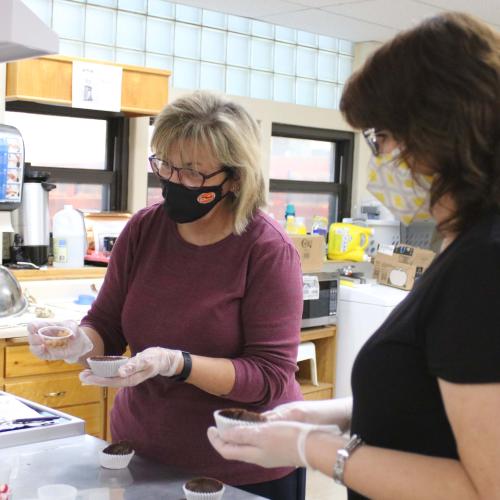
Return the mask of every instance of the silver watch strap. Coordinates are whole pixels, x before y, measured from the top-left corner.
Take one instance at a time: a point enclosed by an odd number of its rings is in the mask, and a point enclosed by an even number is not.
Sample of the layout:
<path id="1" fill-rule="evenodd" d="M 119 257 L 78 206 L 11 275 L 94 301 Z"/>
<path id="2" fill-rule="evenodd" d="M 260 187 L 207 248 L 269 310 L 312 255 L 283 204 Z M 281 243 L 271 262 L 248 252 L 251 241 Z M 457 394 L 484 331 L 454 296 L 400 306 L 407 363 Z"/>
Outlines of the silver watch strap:
<path id="1" fill-rule="evenodd" d="M 333 478 L 336 483 L 345 486 L 344 479 L 344 472 L 346 461 L 363 442 L 361 438 L 355 434 L 353 434 L 350 439 L 343 448 L 341 448 L 337 451 L 336 460 L 333 469 Z"/>

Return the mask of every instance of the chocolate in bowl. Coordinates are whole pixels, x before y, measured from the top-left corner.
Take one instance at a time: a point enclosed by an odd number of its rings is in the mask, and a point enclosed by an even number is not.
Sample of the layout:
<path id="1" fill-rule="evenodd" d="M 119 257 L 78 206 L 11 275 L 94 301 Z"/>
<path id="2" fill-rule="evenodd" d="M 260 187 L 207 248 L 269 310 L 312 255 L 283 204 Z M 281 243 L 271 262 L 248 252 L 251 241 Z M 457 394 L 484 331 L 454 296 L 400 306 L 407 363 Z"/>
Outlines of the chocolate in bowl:
<path id="1" fill-rule="evenodd" d="M 87 363 L 94 374 L 95 375 L 106 378 L 109 378 L 118 376 L 118 372 L 120 367 L 128 362 L 129 358 L 125 356 L 92 356 L 87 359 Z"/>
<path id="2" fill-rule="evenodd" d="M 218 480 L 211 478 L 204 477 L 198 477 L 190 480 L 185 483 L 184 487 L 188 490 L 197 493 L 215 493 L 221 491 L 223 487 L 223 483 Z"/>
<path id="3" fill-rule="evenodd" d="M 135 452 L 130 442 L 126 441 L 119 441 L 108 446 L 99 452 L 99 460 L 101 466 L 107 469 L 125 469 L 129 464 L 133 457 Z"/>
<path id="4" fill-rule="evenodd" d="M 68 328 L 63 326 L 55 325 L 49 325 L 39 329 L 38 334 L 42 340 L 45 345 L 49 347 L 58 347 L 63 348 L 67 346 L 70 338 L 73 336 L 73 332 Z"/>
<path id="5" fill-rule="evenodd" d="M 131 443 L 127 441 L 120 441 L 116 443 L 113 443 L 102 450 L 104 454 L 105 453 L 113 455 L 123 455 L 130 454 L 133 450 Z"/>
<path id="6" fill-rule="evenodd" d="M 245 409 L 235 408 L 230 408 L 228 409 L 220 410 L 219 413 L 222 416 L 228 418 L 248 422 L 265 422 L 266 418 L 260 414 L 256 412 L 249 411 Z"/>

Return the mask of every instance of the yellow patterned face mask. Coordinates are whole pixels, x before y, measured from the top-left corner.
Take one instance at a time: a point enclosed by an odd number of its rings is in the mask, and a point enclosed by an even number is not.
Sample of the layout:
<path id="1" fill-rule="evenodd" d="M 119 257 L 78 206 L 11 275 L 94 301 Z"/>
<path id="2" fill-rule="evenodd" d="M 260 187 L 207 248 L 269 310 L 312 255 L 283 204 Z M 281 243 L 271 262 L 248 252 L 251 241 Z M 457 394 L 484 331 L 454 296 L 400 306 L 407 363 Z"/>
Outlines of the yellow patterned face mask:
<path id="1" fill-rule="evenodd" d="M 367 188 L 391 213 L 405 225 L 418 221 L 426 221 L 432 218 L 429 209 L 429 194 L 433 176 L 420 176 L 417 182 L 413 177 L 409 166 L 400 157 L 400 150 L 396 148 L 390 154 L 372 155 L 369 165 L 369 178 Z"/>

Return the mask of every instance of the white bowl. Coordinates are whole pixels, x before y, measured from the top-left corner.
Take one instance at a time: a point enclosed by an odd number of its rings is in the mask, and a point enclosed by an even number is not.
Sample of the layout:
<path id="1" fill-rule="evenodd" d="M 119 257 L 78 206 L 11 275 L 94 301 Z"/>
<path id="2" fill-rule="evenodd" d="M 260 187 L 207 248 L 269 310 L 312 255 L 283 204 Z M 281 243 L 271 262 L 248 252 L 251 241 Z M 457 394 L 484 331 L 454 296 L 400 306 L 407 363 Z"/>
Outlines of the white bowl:
<path id="1" fill-rule="evenodd" d="M 248 421 L 229 417 L 222 414 L 223 412 L 227 412 L 229 410 L 234 410 L 234 408 L 229 408 L 225 409 L 216 410 L 213 414 L 216 425 L 216 427 L 220 430 L 227 428 L 238 426 L 252 426 L 259 425 L 266 422 L 264 421 Z"/>
<path id="2" fill-rule="evenodd" d="M 198 492 L 190 490 L 186 486 L 189 482 L 184 483 L 183 487 L 183 491 L 186 498 L 186 500 L 220 500 L 224 494 L 225 491 L 225 487 L 220 481 L 216 480 L 218 482 L 222 484 L 222 488 L 215 492 Z M 210 478 L 198 478 L 201 479 L 212 479 Z"/>
<path id="3" fill-rule="evenodd" d="M 64 484 L 48 484 L 38 488 L 37 492 L 39 500 L 75 500 L 77 496 L 78 490 L 74 487 L 70 485 Z"/>
<path id="4" fill-rule="evenodd" d="M 99 455 L 100 465 L 105 468 L 110 469 L 123 469 L 127 467 L 135 453 L 135 450 L 128 454 L 115 454 L 105 453 L 104 451 L 100 451 Z"/>

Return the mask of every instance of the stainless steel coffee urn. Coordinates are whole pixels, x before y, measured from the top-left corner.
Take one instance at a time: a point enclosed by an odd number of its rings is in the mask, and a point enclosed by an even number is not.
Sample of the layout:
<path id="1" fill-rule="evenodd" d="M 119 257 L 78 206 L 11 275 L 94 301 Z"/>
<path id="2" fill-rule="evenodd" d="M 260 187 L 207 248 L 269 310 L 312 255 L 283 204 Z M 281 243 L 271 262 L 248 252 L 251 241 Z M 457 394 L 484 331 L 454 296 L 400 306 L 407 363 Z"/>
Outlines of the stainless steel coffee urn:
<path id="1" fill-rule="evenodd" d="M 17 214 L 14 213 L 13 221 L 15 232 L 21 235 L 23 240 L 22 247 L 22 253 L 27 260 L 38 266 L 45 265 L 47 262 L 49 251 L 50 218 L 48 200 L 49 192 L 54 189 L 57 185 L 47 182 L 50 174 L 46 172 L 34 170 L 25 171 L 24 179 L 23 196 L 21 206 Z"/>

